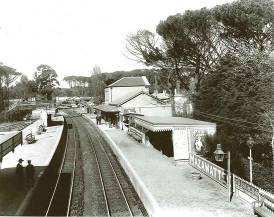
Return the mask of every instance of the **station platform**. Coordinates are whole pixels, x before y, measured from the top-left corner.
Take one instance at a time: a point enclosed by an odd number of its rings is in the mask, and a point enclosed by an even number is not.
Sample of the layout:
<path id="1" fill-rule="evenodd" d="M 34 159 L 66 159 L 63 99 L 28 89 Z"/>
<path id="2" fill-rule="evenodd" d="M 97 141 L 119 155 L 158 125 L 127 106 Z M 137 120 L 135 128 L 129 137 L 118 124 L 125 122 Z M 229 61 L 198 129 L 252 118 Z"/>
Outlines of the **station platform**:
<path id="1" fill-rule="evenodd" d="M 35 134 L 35 130 L 30 130 L 29 128 L 29 131 L 34 132 L 35 137 L 37 140 L 36 142 L 32 144 L 28 144 L 24 138 L 23 143 L 23 145 L 20 145 L 15 148 L 14 152 L 11 152 L 6 155 L 3 158 L 2 166 L 1 169 L 17 167 L 16 166 L 20 158 L 24 159 L 23 166 L 27 166 L 27 160 L 31 160 L 33 165 L 36 166 L 47 166 L 49 163 L 54 153 L 59 141 L 60 140 L 63 128 L 63 125 L 59 125 L 61 126 L 48 127 L 46 132 L 39 135 Z"/>
<path id="2" fill-rule="evenodd" d="M 51 160 L 57 147 L 62 134 L 63 129 L 63 125 L 51 127 L 46 127 L 47 131 L 39 135 L 37 133 L 37 128 L 40 123 L 33 123 L 23 130 L 23 138 L 30 132 L 34 133 L 35 137 L 38 140 L 32 144 L 28 144 L 24 138 L 23 145 L 20 145 L 15 148 L 14 152 L 11 152 L 4 156 L 0 173 L 0 216 L 20 215 L 20 210 L 24 205 L 24 201 L 27 200 L 31 193 L 31 189 L 26 187 L 22 190 L 18 190 L 15 186 L 15 168 L 18 162 L 18 159 L 21 158 L 24 160 L 23 164 L 24 168 L 27 164 L 27 160 L 31 160 L 33 165 L 35 166 L 35 177 L 38 177 L 41 172 L 47 167 Z"/>
<path id="3" fill-rule="evenodd" d="M 254 216 L 252 209 L 249 204 L 234 197 L 229 203 L 226 189 L 221 186 L 208 177 L 202 174 L 202 179 L 193 179 L 192 173 L 198 171 L 185 162 L 177 166 L 172 158 L 168 158 L 156 149 L 144 146 L 128 136 L 126 132 L 115 128 L 109 128 L 107 124 L 103 124 L 98 126 L 109 143 L 124 169 L 131 180 L 138 194 L 145 206 L 150 216 L 180 216 L 229 217 L 239 217 Z M 84 116 L 94 123 L 96 123 L 94 115 L 85 114 Z"/>

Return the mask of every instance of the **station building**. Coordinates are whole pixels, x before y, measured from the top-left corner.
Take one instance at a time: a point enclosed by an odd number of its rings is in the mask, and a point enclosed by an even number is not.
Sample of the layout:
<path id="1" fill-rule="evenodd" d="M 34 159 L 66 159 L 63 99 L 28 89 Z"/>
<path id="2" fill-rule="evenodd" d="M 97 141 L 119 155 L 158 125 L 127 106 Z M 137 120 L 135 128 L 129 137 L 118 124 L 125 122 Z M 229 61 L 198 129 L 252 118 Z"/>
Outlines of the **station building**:
<path id="1" fill-rule="evenodd" d="M 205 134 L 212 135 L 216 132 L 216 124 L 187 118 L 177 117 L 144 116 L 132 116 L 132 117 L 128 131 L 128 134 L 138 140 L 146 146 L 153 147 L 161 152 L 165 155 L 169 157 L 173 157 L 176 162 L 184 161 L 189 160 L 189 153 L 200 153 L 202 145 L 202 139 Z"/>
<path id="2" fill-rule="evenodd" d="M 105 90 L 105 103 L 94 108 L 101 114 L 101 115 L 104 120 L 128 132 L 128 134 L 146 146 L 152 147 L 160 151 L 165 155 L 169 157 L 173 157 L 177 162 L 181 161 L 188 160 L 190 153 L 198 153 L 202 146 L 202 137 L 206 134 L 213 135 L 216 130 L 216 124 L 187 118 L 177 117 L 172 117 L 172 110 L 169 96 L 165 93 L 158 93 L 150 94 L 149 89 L 150 85 L 145 76 L 141 77 L 123 77 L 107 87 Z M 186 107 L 187 97 L 177 86 L 175 93 L 175 105 L 180 104 L 176 107 Z"/>
<path id="3" fill-rule="evenodd" d="M 105 91 L 105 104 L 108 104 L 116 100 L 119 100 L 124 98 L 129 94 L 136 93 L 142 91 L 147 92 L 148 94 L 149 90 L 150 84 L 145 76 L 141 76 L 143 77 L 123 77 L 106 87 L 104 91 Z"/>
<path id="4" fill-rule="evenodd" d="M 116 122 L 122 127 L 123 122 L 126 118 L 127 114 L 133 113 L 139 115 L 144 115 L 151 116 L 157 114 L 160 116 L 171 116 L 171 106 L 169 102 L 161 99 L 149 93 L 150 84 L 145 76 L 140 77 L 124 77 L 109 85 L 105 90 L 105 102 L 101 105 L 95 107 L 96 110 L 101 114 L 102 118 L 108 122 Z"/>

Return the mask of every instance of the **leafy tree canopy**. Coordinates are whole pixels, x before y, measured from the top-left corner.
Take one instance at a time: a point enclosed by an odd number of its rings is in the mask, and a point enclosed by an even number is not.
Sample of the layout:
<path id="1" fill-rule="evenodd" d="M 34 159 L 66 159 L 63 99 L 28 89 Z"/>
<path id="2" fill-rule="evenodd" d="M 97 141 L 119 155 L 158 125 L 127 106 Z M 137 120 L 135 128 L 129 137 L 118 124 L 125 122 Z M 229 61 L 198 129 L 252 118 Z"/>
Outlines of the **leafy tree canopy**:
<path id="1" fill-rule="evenodd" d="M 37 89 L 39 93 L 47 97 L 48 101 L 52 99 L 52 94 L 55 88 L 55 87 L 59 85 L 59 83 L 57 79 L 57 74 L 55 70 L 49 66 L 43 64 L 38 66 L 36 71 L 34 75 L 34 80 L 37 86 Z"/>
<path id="2" fill-rule="evenodd" d="M 271 0 L 241 0 L 229 4 L 225 4 L 220 6 L 215 7 L 212 11 L 216 20 L 222 24 L 223 31 L 221 36 L 235 45 L 238 44 L 243 44 L 250 52 L 250 49 L 257 49 L 261 51 L 265 51 L 271 49 L 272 31 L 274 8 L 274 2 Z"/>
<path id="3" fill-rule="evenodd" d="M 196 102 L 194 113 L 194 117 L 205 120 L 218 123 L 218 133 L 222 139 L 222 144 L 226 145 L 229 150 L 236 150 L 247 155 L 247 150 L 246 141 L 250 135 L 254 137 L 256 141 L 256 156 L 259 160 L 261 154 L 266 154 L 269 158 L 270 149 L 269 142 L 271 139 L 271 131 L 269 121 L 264 114 L 270 112 L 271 108 L 271 102 L 272 68 L 268 60 L 263 56 L 258 55 L 254 57 L 248 57 L 240 58 L 234 55 L 228 54 L 221 60 L 219 65 L 216 70 L 211 72 L 202 83 L 200 92 Z"/>

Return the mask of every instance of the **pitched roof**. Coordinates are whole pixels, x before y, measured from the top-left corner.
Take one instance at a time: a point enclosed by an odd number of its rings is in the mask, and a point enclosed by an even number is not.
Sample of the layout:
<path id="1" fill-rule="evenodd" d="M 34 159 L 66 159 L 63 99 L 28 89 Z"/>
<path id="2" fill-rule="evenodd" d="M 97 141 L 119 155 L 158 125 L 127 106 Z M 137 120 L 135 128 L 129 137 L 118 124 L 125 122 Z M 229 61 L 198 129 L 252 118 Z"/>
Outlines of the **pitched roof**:
<path id="1" fill-rule="evenodd" d="M 141 76 L 143 77 L 124 77 L 109 85 L 108 87 L 126 87 L 143 86 L 150 86 L 150 84 L 145 76 Z"/>
<path id="2" fill-rule="evenodd" d="M 161 100 L 154 96 L 148 93 L 143 91 L 138 91 L 140 92 L 134 92 L 127 95 L 119 99 L 113 101 L 108 104 L 113 105 L 120 106 L 134 98 L 142 94 L 144 94 L 156 100 L 160 103 L 163 104 L 163 102 Z"/>

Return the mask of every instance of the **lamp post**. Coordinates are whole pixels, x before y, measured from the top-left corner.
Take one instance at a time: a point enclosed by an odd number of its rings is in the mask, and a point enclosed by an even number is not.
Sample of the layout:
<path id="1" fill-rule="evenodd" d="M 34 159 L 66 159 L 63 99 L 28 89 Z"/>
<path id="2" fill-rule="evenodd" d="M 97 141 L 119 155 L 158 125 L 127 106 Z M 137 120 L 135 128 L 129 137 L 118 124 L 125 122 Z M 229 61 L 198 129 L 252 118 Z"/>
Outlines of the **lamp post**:
<path id="1" fill-rule="evenodd" d="M 252 167 L 252 159 L 253 161 L 252 156 L 252 149 L 255 142 L 254 141 L 252 137 L 249 137 L 248 142 L 247 140 L 247 144 L 249 148 L 249 159 L 250 175 L 250 181 L 252 184 L 253 180 Z"/>
<path id="2" fill-rule="evenodd" d="M 215 160 L 218 162 L 223 162 L 225 155 L 227 158 L 227 180 L 228 196 L 228 200 L 230 203 L 231 199 L 231 179 L 230 162 L 230 152 L 229 150 L 226 154 L 222 149 L 222 145 L 221 144 L 217 144 L 217 147 L 215 151 L 214 152 Z"/>

